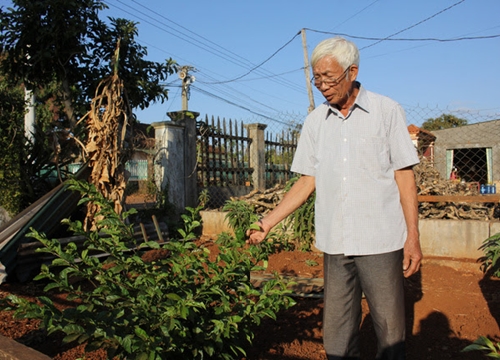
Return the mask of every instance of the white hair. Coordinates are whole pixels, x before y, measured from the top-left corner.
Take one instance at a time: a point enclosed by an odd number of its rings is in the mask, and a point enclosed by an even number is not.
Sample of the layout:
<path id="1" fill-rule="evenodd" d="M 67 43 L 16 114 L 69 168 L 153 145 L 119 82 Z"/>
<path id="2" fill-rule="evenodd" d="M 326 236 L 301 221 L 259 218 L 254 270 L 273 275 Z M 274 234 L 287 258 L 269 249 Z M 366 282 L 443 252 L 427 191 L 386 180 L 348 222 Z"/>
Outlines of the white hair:
<path id="1" fill-rule="evenodd" d="M 349 66 L 354 65 L 359 66 L 359 51 L 356 45 L 352 42 L 340 37 L 334 37 L 322 41 L 316 46 L 312 53 L 311 60 L 311 65 L 313 68 L 321 58 L 328 56 L 334 58 L 345 71 Z"/>

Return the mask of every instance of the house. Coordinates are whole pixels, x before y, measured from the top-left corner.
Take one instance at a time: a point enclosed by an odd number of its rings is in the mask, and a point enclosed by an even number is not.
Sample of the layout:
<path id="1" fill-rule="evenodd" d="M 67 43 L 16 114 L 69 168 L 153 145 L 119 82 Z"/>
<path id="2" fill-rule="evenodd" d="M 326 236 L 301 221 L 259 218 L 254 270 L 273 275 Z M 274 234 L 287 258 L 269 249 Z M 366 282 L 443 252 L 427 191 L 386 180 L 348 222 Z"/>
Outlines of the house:
<path id="1" fill-rule="evenodd" d="M 424 129 L 420 128 L 413 124 L 408 125 L 408 131 L 410 135 L 411 139 L 418 151 L 419 155 L 423 156 L 433 162 L 434 152 L 434 144 L 436 137 L 434 134 Z"/>
<path id="2" fill-rule="evenodd" d="M 434 155 L 434 165 L 444 178 L 449 179 L 453 169 L 456 169 L 458 177 L 466 182 L 476 182 L 482 184 L 488 183 L 492 184 L 500 181 L 500 120 L 493 120 L 491 121 L 481 122 L 454 128 L 432 131 L 432 133 L 435 137 L 433 148 Z"/>

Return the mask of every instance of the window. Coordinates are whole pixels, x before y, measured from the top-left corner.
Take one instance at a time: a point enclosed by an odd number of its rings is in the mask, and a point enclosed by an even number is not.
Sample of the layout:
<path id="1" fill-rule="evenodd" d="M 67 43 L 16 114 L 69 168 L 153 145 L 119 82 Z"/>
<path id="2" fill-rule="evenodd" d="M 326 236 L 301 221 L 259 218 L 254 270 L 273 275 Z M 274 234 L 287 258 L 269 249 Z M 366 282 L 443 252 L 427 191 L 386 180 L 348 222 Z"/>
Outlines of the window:
<path id="1" fill-rule="evenodd" d="M 462 149 L 455 149 L 447 150 L 447 174 L 449 175 L 453 169 L 456 169 L 458 177 L 466 182 L 478 182 L 482 184 L 492 182 L 491 155 L 491 148 L 466 148 Z"/>

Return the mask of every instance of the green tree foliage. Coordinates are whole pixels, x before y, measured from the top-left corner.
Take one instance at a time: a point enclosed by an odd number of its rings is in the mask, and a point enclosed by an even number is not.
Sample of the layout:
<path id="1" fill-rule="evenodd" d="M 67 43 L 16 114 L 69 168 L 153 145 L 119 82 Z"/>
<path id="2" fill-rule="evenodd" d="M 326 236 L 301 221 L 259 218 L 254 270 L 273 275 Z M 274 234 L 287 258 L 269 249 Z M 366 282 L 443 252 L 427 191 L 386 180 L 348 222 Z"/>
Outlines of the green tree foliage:
<path id="1" fill-rule="evenodd" d="M 459 118 L 453 115 L 449 114 L 443 114 L 436 118 L 429 118 L 422 124 L 421 128 L 429 131 L 446 129 L 449 128 L 454 128 L 466 125 L 468 123 L 466 119 Z"/>
<path id="2" fill-rule="evenodd" d="M 2 92 L 0 142 L 3 151 L 1 185 L 14 184 L 16 196 L 6 195 L 6 199 L 14 200 L 9 212 L 17 213 L 44 193 L 44 185 L 40 178 L 40 169 L 46 174 L 78 155 L 78 150 L 75 145 L 78 139 L 83 142 L 85 130 L 83 124 L 76 126 L 79 119 L 88 112 L 91 100 L 100 81 L 111 73 L 115 67 L 124 83 L 131 108 L 145 109 L 154 101 L 166 101 L 168 93 L 161 83 L 176 71 L 176 64 L 171 58 L 161 63 L 146 60 L 147 50 L 135 41 L 137 34 L 136 23 L 123 19 L 108 19 L 104 21 L 99 18 L 99 11 L 107 7 L 102 0 L 13 0 L 12 8 L 0 8 L 0 84 Z M 25 87 L 35 94 L 37 130 L 35 143 L 27 143 L 24 137 L 24 120 L 22 115 L 25 111 L 24 92 Z M 114 63 L 113 56 L 119 39 L 120 40 L 119 63 Z M 1 204 L 5 206 L 5 200 L 1 198 Z"/>
<path id="3" fill-rule="evenodd" d="M 21 172 L 20 166 L 21 154 L 19 150 L 23 147 L 25 139 L 24 136 L 24 124 L 23 120 L 24 116 L 24 93 L 21 87 L 12 87 L 0 79 L 0 119 L 0 147 L 2 150 L 2 156 L 0 156 L 0 203 L 9 213 L 13 214 L 17 213 L 22 206 L 22 184 L 19 180 Z"/>
<path id="4" fill-rule="evenodd" d="M 30 138 L 25 137 L 24 120 L 24 114 L 26 105 L 24 87 L 19 84 L 15 84 L 8 81 L 0 68 L 0 125 L 0 146 L 2 153 L 0 160 L 0 204 L 12 215 L 16 214 L 42 196 L 58 182 L 57 177 L 65 170 L 61 167 L 58 174 L 58 165 L 64 165 L 65 161 L 59 161 L 59 159 L 68 159 L 74 148 L 73 139 L 68 137 L 68 131 L 59 127 L 57 121 L 53 125 L 50 103 L 38 103 L 35 108 L 36 117 L 38 121 L 34 128 L 34 132 Z M 58 157 L 54 157 L 55 149 L 57 149 Z"/>
<path id="5" fill-rule="evenodd" d="M 167 100 L 167 90 L 160 84 L 175 71 L 175 62 L 169 59 L 164 64 L 145 60 L 147 53 L 146 49 L 134 40 L 137 33 L 136 23 L 123 19 L 109 19 L 109 24 L 98 18 L 99 11 L 107 7 L 101 0 L 13 0 L 14 7 L 0 13 L 1 28 L 0 41 L 4 57 L 0 64 L 13 82 L 22 82 L 32 89 L 46 88 L 48 84 L 55 82 L 57 87 L 52 95 L 54 103 L 60 108 L 61 113 L 69 122 L 69 126 L 73 129 L 79 117 L 86 113 L 89 101 L 93 96 L 99 81 L 111 72 L 110 66 L 118 39 L 121 39 L 119 75 L 124 82 L 132 108 L 147 108 L 151 102 Z"/>

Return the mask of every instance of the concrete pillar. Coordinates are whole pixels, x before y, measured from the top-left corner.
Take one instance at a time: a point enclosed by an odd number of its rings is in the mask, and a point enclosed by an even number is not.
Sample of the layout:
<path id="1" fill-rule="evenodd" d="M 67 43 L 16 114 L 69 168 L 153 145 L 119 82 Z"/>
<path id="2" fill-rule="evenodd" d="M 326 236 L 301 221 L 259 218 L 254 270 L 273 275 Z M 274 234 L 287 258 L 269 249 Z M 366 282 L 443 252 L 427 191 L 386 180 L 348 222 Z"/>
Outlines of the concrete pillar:
<path id="1" fill-rule="evenodd" d="M 154 159 L 154 177 L 156 185 L 162 192 L 167 190 L 168 201 L 176 206 L 178 212 L 185 208 L 185 202 L 183 177 L 184 173 L 184 157 L 183 136 L 184 130 L 183 126 L 170 122 L 163 122 L 151 123 L 155 130 L 155 138 L 157 146 L 156 153 Z"/>
<path id="2" fill-rule="evenodd" d="M 153 123 L 157 147 L 157 152 L 154 159 L 155 177 L 156 185 L 163 191 L 167 189 L 168 201 L 175 205 L 178 211 L 182 212 L 186 206 L 196 207 L 198 194 L 197 189 L 196 156 L 196 119 L 199 113 L 187 111 L 180 111 L 167 113 L 172 121 Z"/>
<path id="3" fill-rule="evenodd" d="M 257 123 L 255 124 L 248 124 L 247 127 L 249 132 L 249 136 L 252 140 L 250 147 L 250 165 L 253 169 L 252 177 L 254 188 L 263 191 L 266 187 L 266 180 L 265 176 L 266 172 L 265 165 L 265 140 L 264 131 L 268 125 L 262 124 Z"/>

